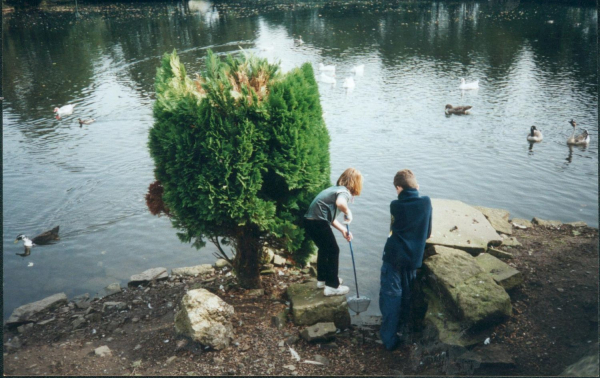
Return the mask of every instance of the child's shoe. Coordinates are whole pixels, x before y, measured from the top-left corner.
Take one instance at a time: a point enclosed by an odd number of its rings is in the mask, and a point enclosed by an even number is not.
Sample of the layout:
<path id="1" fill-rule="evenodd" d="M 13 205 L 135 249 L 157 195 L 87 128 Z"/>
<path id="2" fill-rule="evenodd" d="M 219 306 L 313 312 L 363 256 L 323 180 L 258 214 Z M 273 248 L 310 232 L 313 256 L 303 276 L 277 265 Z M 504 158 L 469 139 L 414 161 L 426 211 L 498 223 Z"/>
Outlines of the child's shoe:
<path id="1" fill-rule="evenodd" d="M 325 286 L 325 281 L 317 281 L 317 288 L 324 288 Z M 343 279 L 341 278 L 339 278 L 339 284 L 341 285 L 343 283 Z"/>
<path id="2" fill-rule="evenodd" d="M 328 286 L 325 286 L 324 293 L 325 296 L 333 296 L 344 295 L 348 293 L 349 291 L 349 287 L 341 285 L 337 288 L 333 288 Z"/>

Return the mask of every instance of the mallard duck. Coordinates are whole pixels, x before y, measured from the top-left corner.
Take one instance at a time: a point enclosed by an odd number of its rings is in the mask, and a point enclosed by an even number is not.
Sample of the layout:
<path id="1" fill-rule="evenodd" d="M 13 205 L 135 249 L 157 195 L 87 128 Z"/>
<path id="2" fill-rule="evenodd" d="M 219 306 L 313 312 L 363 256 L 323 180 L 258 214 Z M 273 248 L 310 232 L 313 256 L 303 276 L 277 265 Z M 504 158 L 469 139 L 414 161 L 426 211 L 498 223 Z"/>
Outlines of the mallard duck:
<path id="1" fill-rule="evenodd" d="M 349 77 L 345 79 L 343 85 L 344 88 L 348 88 L 350 89 L 355 87 L 355 83 L 353 78 L 351 77 Z"/>
<path id="2" fill-rule="evenodd" d="M 461 83 L 459 87 L 459 89 L 466 90 L 474 89 L 478 89 L 479 87 L 479 83 L 478 85 L 479 80 L 473 81 L 475 82 L 466 83 L 464 78 L 461 78 Z"/>
<path id="3" fill-rule="evenodd" d="M 81 128 L 83 124 L 84 125 L 88 125 L 96 121 L 94 120 L 96 119 L 86 119 L 82 120 L 81 118 L 78 119 Z"/>
<path id="4" fill-rule="evenodd" d="M 590 137 L 587 130 L 583 130 L 582 134 L 575 136 L 575 133 L 576 123 L 573 119 L 568 122 L 573 126 L 573 131 L 571 135 L 567 140 L 567 144 L 570 145 L 587 145 L 590 141 Z"/>
<path id="5" fill-rule="evenodd" d="M 537 129 L 536 126 L 531 126 L 530 131 L 530 132 L 527 136 L 527 141 L 532 142 L 538 142 L 542 141 L 543 137 L 543 136 L 540 130 Z"/>
<path id="6" fill-rule="evenodd" d="M 335 65 L 328 65 L 326 66 L 321 63 L 319 63 L 319 70 L 321 71 L 325 71 L 332 72 L 334 75 L 336 70 Z"/>
<path id="7" fill-rule="evenodd" d="M 445 107 L 445 112 L 447 115 L 452 114 L 461 115 L 466 114 L 470 114 L 470 110 L 473 106 L 461 106 L 453 107 L 452 105 L 448 104 Z"/>
<path id="8" fill-rule="evenodd" d="M 356 66 L 351 69 L 351 72 L 357 75 L 358 76 L 362 76 L 364 73 L 364 69 L 365 65 L 363 64 Z"/>
<path id="9" fill-rule="evenodd" d="M 31 247 L 37 245 L 43 245 L 55 240 L 59 240 L 59 226 L 56 227 L 37 236 L 30 240 L 28 237 L 23 234 L 20 234 L 16 237 L 15 242 L 16 244 L 20 240 L 24 240 L 24 245 Z"/>
<path id="10" fill-rule="evenodd" d="M 74 110 L 75 104 L 71 104 L 60 107 L 55 107 L 54 109 L 54 113 L 56 113 L 56 119 L 61 119 L 61 117 L 67 116 L 72 114 Z"/>
<path id="11" fill-rule="evenodd" d="M 325 82 L 323 83 L 331 84 L 335 85 L 336 83 L 336 79 L 325 74 L 326 73 L 321 73 L 320 77 L 320 81 Z"/>

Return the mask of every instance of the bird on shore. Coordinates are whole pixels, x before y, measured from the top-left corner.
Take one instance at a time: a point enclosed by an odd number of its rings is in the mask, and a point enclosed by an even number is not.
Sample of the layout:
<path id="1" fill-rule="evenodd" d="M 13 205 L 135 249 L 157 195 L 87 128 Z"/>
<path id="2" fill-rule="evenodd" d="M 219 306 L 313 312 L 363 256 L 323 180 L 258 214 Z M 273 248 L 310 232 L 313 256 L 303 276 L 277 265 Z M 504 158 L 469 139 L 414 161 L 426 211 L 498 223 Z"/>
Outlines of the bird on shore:
<path id="1" fill-rule="evenodd" d="M 573 119 L 568 122 L 572 125 L 573 131 L 571 135 L 567 140 L 567 144 L 570 145 L 587 145 L 590 141 L 590 137 L 587 130 L 583 130 L 582 134 L 575 136 L 576 123 Z"/>
<path id="2" fill-rule="evenodd" d="M 459 87 L 459 89 L 466 90 L 474 89 L 478 89 L 479 87 L 479 80 L 477 80 L 473 82 L 466 83 L 465 79 L 463 78 L 461 78 L 461 83 Z"/>
<path id="3" fill-rule="evenodd" d="M 543 136 L 540 130 L 537 129 L 536 126 L 531 126 L 530 131 L 530 132 L 527 136 L 527 141 L 532 142 L 539 142 L 543 140 Z"/>
<path id="4" fill-rule="evenodd" d="M 55 107 L 54 109 L 54 113 L 56 113 L 56 119 L 60 119 L 65 116 L 71 115 L 72 114 L 74 110 L 75 104 L 70 104 L 59 107 Z"/>
<path id="5" fill-rule="evenodd" d="M 88 125 L 96 121 L 94 120 L 96 119 L 87 119 L 81 120 L 83 119 L 79 118 L 78 121 L 80 125 L 81 128 L 83 124 L 84 125 Z"/>
<path id="6" fill-rule="evenodd" d="M 448 104 L 445 107 L 445 114 L 449 115 L 452 114 L 461 115 L 466 114 L 470 114 L 470 110 L 473 106 L 461 106 L 453 107 L 452 105 Z"/>

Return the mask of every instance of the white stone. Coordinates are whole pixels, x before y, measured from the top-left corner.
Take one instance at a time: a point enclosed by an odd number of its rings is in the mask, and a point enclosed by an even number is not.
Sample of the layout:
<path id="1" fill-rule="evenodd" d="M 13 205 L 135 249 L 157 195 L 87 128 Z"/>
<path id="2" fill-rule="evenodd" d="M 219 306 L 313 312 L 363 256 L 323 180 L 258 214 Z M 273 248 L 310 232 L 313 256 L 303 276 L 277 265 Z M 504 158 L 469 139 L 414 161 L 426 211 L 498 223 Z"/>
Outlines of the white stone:
<path id="1" fill-rule="evenodd" d="M 192 276 L 214 273 L 214 269 L 212 265 L 208 264 L 203 264 L 195 266 L 176 268 L 172 269 L 172 275 L 177 276 Z"/>
<path id="2" fill-rule="evenodd" d="M 284 266 L 286 262 L 286 259 L 283 257 L 278 255 L 274 255 L 273 260 L 273 264 L 276 266 Z"/>
<path id="3" fill-rule="evenodd" d="M 102 346 L 95 349 L 95 354 L 101 357 L 112 355 L 112 353 L 108 346 Z"/>
<path id="4" fill-rule="evenodd" d="M 234 312 L 234 308 L 215 295 L 204 289 L 190 290 L 183 298 L 181 304 L 181 309 L 177 314 L 175 318 L 175 327 L 177 332 L 191 338 L 195 341 L 218 350 L 225 348 L 230 344 L 233 338 L 233 327 L 231 321 Z"/>
<path id="5" fill-rule="evenodd" d="M 129 286 L 133 286 L 146 283 L 152 280 L 160 281 L 161 280 L 165 280 L 168 278 L 168 274 L 167 269 L 163 267 L 158 267 L 160 268 L 155 268 L 149 269 L 139 274 L 132 275 L 128 284 Z"/>

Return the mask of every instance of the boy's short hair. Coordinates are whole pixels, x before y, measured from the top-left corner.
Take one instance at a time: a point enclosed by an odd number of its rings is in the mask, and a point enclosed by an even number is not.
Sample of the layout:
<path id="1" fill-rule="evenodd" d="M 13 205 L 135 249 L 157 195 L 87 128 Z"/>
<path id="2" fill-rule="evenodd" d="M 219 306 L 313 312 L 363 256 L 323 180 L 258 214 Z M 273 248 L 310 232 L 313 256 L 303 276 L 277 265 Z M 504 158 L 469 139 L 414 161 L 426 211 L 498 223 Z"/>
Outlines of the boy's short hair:
<path id="1" fill-rule="evenodd" d="M 410 169 L 404 169 L 397 172 L 393 180 L 394 186 L 400 187 L 404 189 L 410 188 L 417 189 L 418 185 L 417 181 L 413 173 Z"/>
<path id="2" fill-rule="evenodd" d="M 336 183 L 336 185 L 341 186 L 346 186 L 350 192 L 353 196 L 357 196 L 361 194 L 363 183 L 363 177 L 361 173 L 357 169 L 353 168 L 348 168 L 341 174 Z"/>

